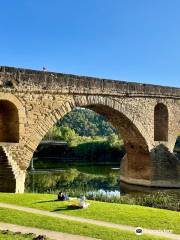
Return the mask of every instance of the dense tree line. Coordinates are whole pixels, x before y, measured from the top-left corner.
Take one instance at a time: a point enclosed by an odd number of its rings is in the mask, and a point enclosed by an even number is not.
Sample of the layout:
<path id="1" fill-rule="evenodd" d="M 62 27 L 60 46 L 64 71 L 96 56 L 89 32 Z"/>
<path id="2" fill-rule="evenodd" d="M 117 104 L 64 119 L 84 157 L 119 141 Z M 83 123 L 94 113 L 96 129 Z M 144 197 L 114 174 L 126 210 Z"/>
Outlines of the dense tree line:
<path id="1" fill-rule="evenodd" d="M 62 140 L 68 142 L 68 146 L 77 146 L 78 144 L 94 142 L 105 142 L 112 146 L 119 148 L 123 143 L 122 139 L 118 137 L 115 130 L 110 123 L 107 122 L 105 117 L 98 114 L 88 109 L 80 108 L 75 108 L 74 110 L 67 114 L 61 119 L 57 123 L 54 127 L 50 129 L 48 133 L 45 135 L 44 139 L 49 140 L 53 140 L 60 141 Z"/>
<path id="2" fill-rule="evenodd" d="M 34 156 L 40 159 L 43 157 L 43 164 L 40 160 L 35 163 L 37 168 L 43 168 L 43 165 L 50 168 L 53 167 L 50 165 L 56 165 L 58 166 L 62 164 L 82 165 L 91 165 L 96 164 L 94 165 L 103 164 L 105 165 L 110 164 L 115 164 L 119 165 L 120 161 L 124 155 L 125 151 L 122 139 L 118 138 L 117 134 L 113 133 L 108 136 L 79 136 L 75 131 L 68 127 L 62 127 L 54 126 L 47 134 L 45 137 L 46 140 L 50 140 L 61 141 L 61 140 L 66 141 L 68 145 L 61 150 L 62 146 L 54 147 L 50 145 L 49 146 L 45 145 L 40 145 L 37 150 Z M 45 160 L 45 156 L 48 157 L 54 157 L 54 160 L 50 162 Z M 78 161 L 75 160 L 78 159 Z"/>
<path id="3" fill-rule="evenodd" d="M 58 127 L 62 126 L 64 127 L 68 127 L 74 130 L 78 135 L 83 136 L 107 136 L 112 134 L 116 132 L 112 125 L 106 121 L 108 120 L 103 116 L 98 114 L 91 110 L 83 108 L 76 108 L 67 114 L 61 119 L 56 123 Z"/>

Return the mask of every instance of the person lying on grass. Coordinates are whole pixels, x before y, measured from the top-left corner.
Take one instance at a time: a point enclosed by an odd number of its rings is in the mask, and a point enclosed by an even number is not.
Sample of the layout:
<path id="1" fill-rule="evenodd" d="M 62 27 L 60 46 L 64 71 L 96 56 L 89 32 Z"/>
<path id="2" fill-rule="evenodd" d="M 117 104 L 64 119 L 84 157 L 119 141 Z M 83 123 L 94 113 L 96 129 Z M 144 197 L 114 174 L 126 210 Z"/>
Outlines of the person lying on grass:
<path id="1" fill-rule="evenodd" d="M 76 209 L 85 208 L 89 206 L 90 204 L 84 201 L 86 200 L 85 196 L 84 196 L 80 197 L 79 202 L 77 202 L 77 201 L 72 204 L 68 205 L 68 209 Z"/>
<path id="2" fill-rule="evenodd" d="M 86 202 L 85 203 L 86 197 L 84 196 L 82 196 L 79 201 L 79 207 L 81 208 L 85 208 L 89 206 L 90 204 Z"/>

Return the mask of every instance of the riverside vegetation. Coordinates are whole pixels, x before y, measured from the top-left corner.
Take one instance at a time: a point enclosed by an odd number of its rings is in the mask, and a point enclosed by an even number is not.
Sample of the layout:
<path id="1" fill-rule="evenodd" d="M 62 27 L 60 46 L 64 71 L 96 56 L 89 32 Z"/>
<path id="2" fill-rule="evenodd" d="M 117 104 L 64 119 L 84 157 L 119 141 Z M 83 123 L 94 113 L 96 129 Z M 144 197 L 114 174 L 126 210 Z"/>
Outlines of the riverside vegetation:
<path id="1" fill-rule="evenodd" d="M 86 197 L 89 199 L 96 200 L 106 202 L 117 203 L 124 204 L 137 205 L 150 207 L 164 209 L 172 210 L 180 212 L 180 205 L 179 198 L 175 196 L 171 195 L 166 194 L 168 193 L 159 192 L 148 194 L 143 194 L 135 196 L 127 195 L 121 196 L 113 195 L 105 194 L 100 192 L 96 192 L 98 193 L 91 194 Z"/>

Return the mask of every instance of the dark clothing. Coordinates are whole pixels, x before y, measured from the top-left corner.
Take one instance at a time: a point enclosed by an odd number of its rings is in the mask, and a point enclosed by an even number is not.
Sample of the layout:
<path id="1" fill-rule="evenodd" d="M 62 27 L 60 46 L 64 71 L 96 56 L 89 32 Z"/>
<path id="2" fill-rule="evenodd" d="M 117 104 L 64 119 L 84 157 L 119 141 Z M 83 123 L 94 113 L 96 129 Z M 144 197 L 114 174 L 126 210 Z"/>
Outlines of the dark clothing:
<path id="1" fill-rule="evenodd" d="M 65 200 L 65 196 L 62 192 L 61 194 L 58 194 L 58 200 L 63 201 Z"/>

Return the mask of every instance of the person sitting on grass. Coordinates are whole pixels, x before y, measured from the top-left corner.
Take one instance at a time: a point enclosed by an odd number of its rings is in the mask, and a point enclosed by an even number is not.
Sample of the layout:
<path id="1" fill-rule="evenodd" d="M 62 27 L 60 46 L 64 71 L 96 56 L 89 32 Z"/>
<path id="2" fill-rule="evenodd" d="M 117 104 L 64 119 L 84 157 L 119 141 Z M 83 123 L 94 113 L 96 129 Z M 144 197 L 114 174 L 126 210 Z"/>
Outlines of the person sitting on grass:
<path id="1" fill-rule="evenodd" d="M 58 195 L 58 200 L 60 201 L 69 200 L 69 197 L 62 192 L 59 192 Z"/>

